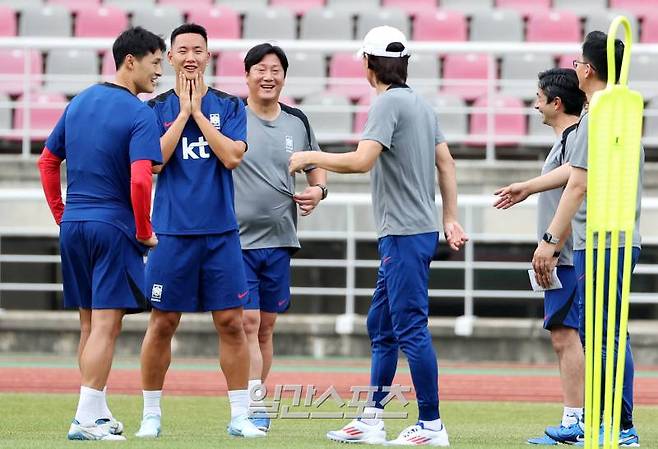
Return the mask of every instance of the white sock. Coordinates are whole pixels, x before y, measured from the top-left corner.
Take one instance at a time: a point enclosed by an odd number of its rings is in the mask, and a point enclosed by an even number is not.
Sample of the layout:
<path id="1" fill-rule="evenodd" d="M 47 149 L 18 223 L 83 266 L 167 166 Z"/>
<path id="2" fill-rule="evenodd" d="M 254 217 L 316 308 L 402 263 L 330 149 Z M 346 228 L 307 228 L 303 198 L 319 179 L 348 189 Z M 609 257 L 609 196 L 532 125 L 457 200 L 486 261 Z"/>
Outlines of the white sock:
<path id="1" fill-rule="evenodd" d="M 143 413 L 143 417 L 146 417 L 148 415 L 152 415 L 161 416 L 161 408 L 160 404 L 162 395 L 162 390 L 153 390 L 151 391 L 143 390 L 143 400 L 144 404 Z"/>
<path id="2" fill-rule="evenodd" d="M 103 406 L 102 417 L 104 418 L 111 419 L 114 417 L 113 416 L 108 406 L 107 401 L 107 386 L 105 386 L 102 391 L 103 393 Z"/>
<path id="3" fill-rule="evenodd" d="M 384 411 L 385 410 L 374 407 L 365 407 L 363 413 L 364 417 L 360 418 L 360 421 L 368 425 L 377 425 L 381 421 L 381 417 Z"/>
<path id="4" fill-rule="evenodd" d="M 562 422 L 562 426 L 567 427 L 576 423 L 583 420 L 583 408 L 564 407 L 563 412 Z"/>
<path id="5" fill-rule="evenodd" d="M 440 418 L 437 419 L 429 421 L 420 420 L 422 421 L 420 421 L 425 429 L 435 431 L 440 431 L 443 427 L 442 422 Z"/>
<path id="6" fill-rule="evenodd" d="M 252 379 L 248 381 L 248 390 L 249 408 L 249 412 L 266 412 L 264 401 L 262 400 L 257 401 L 252 399 L 253 394 L 252 391 L 253 389 L 258 388 L 262 385 L 262 381 L 259 379 Z"/>
<path id="7" fill-rule="evenodd" d="M 83 386 L 80 387 L 80 396 L 75 418 L 81 425 L 86 426 L 94 425 L 97 419 L 102 418 L 103 410 L 104 395 L 102 391 Z"/>
<path id="8" fill-rule="evenodd" d="M 228 391 L 228 395 L 230 403 L 231 411 L 231 419 L 238 417 L 247 415 L 249 408 L 249 394 L 247 389 L 242 390 L 236 390 Z"/>

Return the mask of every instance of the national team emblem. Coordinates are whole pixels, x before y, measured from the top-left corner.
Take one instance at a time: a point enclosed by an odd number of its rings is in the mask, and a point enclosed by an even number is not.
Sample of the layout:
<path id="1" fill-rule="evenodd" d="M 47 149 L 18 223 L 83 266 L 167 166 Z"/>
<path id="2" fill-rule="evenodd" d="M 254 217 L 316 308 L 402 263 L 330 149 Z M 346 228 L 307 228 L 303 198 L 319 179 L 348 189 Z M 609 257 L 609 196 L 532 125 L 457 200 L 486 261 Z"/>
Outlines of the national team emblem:
<path id="1" fill-rule="evenodd" d="M 151 301 L 156 302 L 160 302 L 161 300 L 163 290 L 163 286 L 160 284 L 153 284 L 152 288 L 151 297 Z"/>
<path id="2" fill-rule="evenodd" d="M 294 151 L 294 147 L 293 138 L 292 136 L 286 136 L 285 139 L 285 146 L 286 152 L 291 153 L 295 152 Z"/>
<path id="3" fill-rule="evenodd" d="M 216 128 L 219 129 L 220 127 L 220 114 L 216 113 L 211 113 L 209 117 L 210 119 L 211 124 Z"/>

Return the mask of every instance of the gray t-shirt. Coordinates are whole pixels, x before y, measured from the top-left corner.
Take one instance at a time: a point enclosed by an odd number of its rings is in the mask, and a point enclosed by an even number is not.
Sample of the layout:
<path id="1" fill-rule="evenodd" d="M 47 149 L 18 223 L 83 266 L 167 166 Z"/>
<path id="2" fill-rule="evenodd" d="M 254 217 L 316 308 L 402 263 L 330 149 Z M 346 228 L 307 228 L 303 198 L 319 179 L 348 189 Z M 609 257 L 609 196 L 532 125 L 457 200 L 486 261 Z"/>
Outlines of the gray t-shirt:
<path id="1" fill-rule="evenodd" d="M 576 137 L 572 149 L 567 148 L 567 158 L 572 166 L 587 170 L 588 154 L 588 113 L 582 115 L 581 120 L 576 131 Z M 586 215 L 587 205 L 585 199 L 575 216 L 572 222 L 572 226 L 574 241 L 574 250 L 584 250 L 586 247 Z M 633 238 L 633 247 L 641 247 L 641 236 L 639 231 L 641 210 L 642 184 L 644 162 L 645 156 L 643 147 L 641 147 L 640 164 L 640 170 L 638 180 L 638 184 L 636 210 L 636 220 Z M 624 241 L 623 232 L 620 235 L 620 246 L 624 246 Z M 610 247 L 610 240 L 608 236 L 606 247 Z M 594 247 L 597 248 L 597 240 L 594 240 Z"/>
<path id="2" fill-rule="evenodd" d="M 435 202 L 435 145 L 446 141 L 438 126 L 437 117 L 430 104 L 406 86 L 393 86 L 378 96 L 370 108 L 365 128 L 361 139 L 377 141 L 384 147 L 372 170 L 372 201 L 377 232 L 379 237 L 391 235 L 410 235 L 438 231 L 438 214 Z"/>
<path id="3" fill-rule="evenodd" d="M 537 213 L 537 232 L 539 242 L 548 228 L 554 217 L 564 189 L 562 187 L 540 193 L 538 198 Z M 545 163 L 542 169 L 542 175 L 546 174 L 566 163 L 566 149 L 574 144 L 575 136 L 575 129 L 568 133 L 568 128 L 564 148 L 562 142 L 565 134 L 560 135 L 554 144 L 546 159 Z M 573 265 L 573 240 L 570 234 L 562 249 L 558 261 L 558 265 Z"/>
<path id="4" fill-rule="evenodd" d="M 247 104 L 247 141 L 249 150 L 245 154 L 241 164 L 233 172 L 235 191 L 235 208 L 239 226 L 241 245 L 243 249 L 252 249 L 282 247 L 300 248 L 296 232 L 297 220 L 296 204 L 292 198 L 295 192 L 295 177 L 288 172 L 289 156 L 296 151 L 320 150 L 314 134 L 305 115 L 298 109 L 281 104 L 281 111 L 278 117 L 272 121 L 264 120 L 255 115 Z"/>

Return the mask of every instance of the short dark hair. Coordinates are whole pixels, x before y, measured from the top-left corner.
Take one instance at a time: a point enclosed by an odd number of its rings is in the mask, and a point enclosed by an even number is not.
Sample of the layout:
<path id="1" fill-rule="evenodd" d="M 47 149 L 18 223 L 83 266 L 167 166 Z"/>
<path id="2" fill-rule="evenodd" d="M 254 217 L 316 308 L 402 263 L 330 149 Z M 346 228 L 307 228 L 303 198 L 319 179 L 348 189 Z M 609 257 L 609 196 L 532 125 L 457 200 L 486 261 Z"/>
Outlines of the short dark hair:
<path id="1" fill-rule="evenodd" d="M 187 23 L 178 27 L 172 31 L 170 38 L 170 44 L 172 48 L 176 37 L 181 34 L 189 34 L 187 33 L 202 35 L 207 46 L 208 40 L 207 33 L 206 29 L 202 26 L 194 23 Z"/>
<path id="2" fill-rule="evenodd" d="M 166 45 L 163 39 L 159 36 L 139 26 L 138 27 L 130 28 L 121 33 L 114 42 L 112 50 L 116 69 L 118 70 L 124 62 L 127 55 L 132 54 L 135 58 L 140 59 L 150 53 L 155 53 L 158 49 L 164 52 L 166 49 Z"/>
<path id="3" fill-rule="evenodd" d="M 548 102 L 552 102 L 556 98 L 560 98 L 564 107 L 565 114 L 579 116 L 586 100 L 586 96 L 584 92 L 579 89 L 579 83 L 575 70 L 566 68 L 554 68 L 538 73 L 538 87 L 545 95 Z"/>
<path id="4" fill-rule="evenodd" d="M 269 43 L 265 43 L 254 46 L 250 49 L 245 56 L 244 60 L 245 72 L 247 73 L 250 71 L 251 67 L 261 62 L 266 55 L 270 54 L 274 54 L 279 60 L 283 69 L 284 77 L 286 76 L 289 65 L 288 59 L 283 49 L 278 46 L 273 45 Z"/>
<path id="5" fill-rule="evenodd" d="M 406 84 L 408 73 L 408 66 L 409 56 L 397 57 L 386 57 L 367 54 L 367 67 L 374 72 L 377 79 L 380 83 L 387 84 Z M 404 51 L 404 45 L 395 41 L 387 46 L 386 51 L 396 52 L 400 52 Z"/>
<path id="6" fill-rule="evenodd" d="M 593 31 L 588 33 L 582 46 L 582 50 L 583 56 L 589 64 L 593 66 L 599 80 L 604 81 L 608 81 L 607 38 L 607 34 L 601 31 Z M 623 42 L 619 39 L 615 39 L 614 51 L 615 53 L 615 82 L 618 82 L 621 70 L 621 64 L 625 47 Z"/>

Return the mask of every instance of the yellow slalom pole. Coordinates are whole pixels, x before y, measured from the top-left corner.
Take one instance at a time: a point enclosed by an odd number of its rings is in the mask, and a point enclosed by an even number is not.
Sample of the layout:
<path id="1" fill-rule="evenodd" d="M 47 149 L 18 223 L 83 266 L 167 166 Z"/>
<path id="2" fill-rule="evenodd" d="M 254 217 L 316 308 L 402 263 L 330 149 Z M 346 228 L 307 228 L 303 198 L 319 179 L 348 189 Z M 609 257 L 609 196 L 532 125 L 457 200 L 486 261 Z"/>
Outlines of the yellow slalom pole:
<path id="1" fill-rule="evenodd" d="M 603 445 L 604 449 L 617 448 L 620 425 L 626 342 L 632 259 L 632 248 L 640 159 L 643 99 L 639 93 L 628 89 L 627 85 L 632 43 L 630 25 L 625 17 L 620 16 L 613 20 L 608 33 L 607 51 L 608 65 L 608 83 L 605 89 L 594 94 L 589 104 L 588 155 L 588 184 L 587 189 L 585 319 L 586 347 L 585 448 L 599 448 L 599 427 L 603 425 Z M 624 26 L 626 41 L 619 84 L 615 84 L 615 35 L 620 24 Z M 617 300 L 620 232 L 624 234 L 624 250 L 621 299 Z M 604 303 L 607 299 L 605 386 L 602 385 L 603 327 Z M 606 248 L 609 248 L 609 271 L 605 270 Z M 619 322 L 619 339 L 617 349 L 615 343 L 617 324 Z M 606 275 L 608 294 L 605 298 Z M 603 406 L 603 420 L 601 423 L 601 406 Z M 603 404 L 601 392 L 602 386 L 604 394 Z M 617 354 L 615 371 L 615 348 Z"/>

